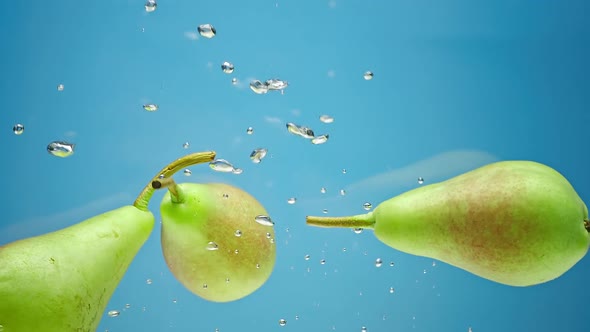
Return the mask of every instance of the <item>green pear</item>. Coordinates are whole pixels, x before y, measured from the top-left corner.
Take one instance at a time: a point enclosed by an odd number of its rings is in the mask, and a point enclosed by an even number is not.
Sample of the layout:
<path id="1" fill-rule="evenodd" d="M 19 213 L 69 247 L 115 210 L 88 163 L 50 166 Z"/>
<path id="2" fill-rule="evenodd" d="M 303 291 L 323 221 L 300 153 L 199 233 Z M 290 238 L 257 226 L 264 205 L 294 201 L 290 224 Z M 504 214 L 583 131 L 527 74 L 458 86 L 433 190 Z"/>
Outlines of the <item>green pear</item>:
<path id="1" fill-rule="evenodd" d="M 143 190 L 132 206 L 125 206 L 91 218 L 69 227 L 50 233 L 17 241 L 0 247 L 0 330 L 4 332 L 27 332 L 32 331 L 55 332 L 89 332 L 97 329 L 108 302 L 132 261 L 149 236 L 154 226 L 154 216 L 148 209 L 149 200 L 153 194 L 152 181 Z M 188 155 L 173 162 L 160 171 L 153 180 L 168 176 L 188 166 L 213 160 L 216 152 L 201 152 Z"/>
<path id="2" fill-rule="evenodd" d="M 371 213 L 347 217 L 307 217 L 307 224 L 323 227 L 357 227 L 373 229 L 376 237 L 389 246 L 406 253 L 436 259 L 498 283 L 514 286 L 530 286 L 550 281 L 562 275 L 587 254 L 590 242 L 588 215 L 588 209 L 569 182 L 559 173 L 550 167 L 531 161 L 505 161 L 490 164 L 442 182 L 408 191 L 381 203 Z"/>
<path id="3" fill-rule="evenodd" d="M 110 298 L 136 254 L 150 235 L 154 224 L 154 216 L 148 211 L 143 211 L 133 206 L 125 206 L 88 219 L 69 227 L 50 233 L 17 241 L 0 247 L 0 324 L 6 332 L 42 331 L 47 332 L 62 332 L 95 331 L 98 326 Z"/>
<path id="4" fill-rule="evenodd" d="M 266 210 L 257 200 L 245 191 L 230 185 L 219 183 L 197 184 L 189 183 L 170 186 L 162 201 L 160 209 L 162 218 L 161 244 L 165 260 L 171 272 L 188 290 L 202 298 L 214 302 L 227 302 L 237 300 L 251 294 L 263 285 L 271 275 L 275 262 L 276 252 L 274 228 Z"/>

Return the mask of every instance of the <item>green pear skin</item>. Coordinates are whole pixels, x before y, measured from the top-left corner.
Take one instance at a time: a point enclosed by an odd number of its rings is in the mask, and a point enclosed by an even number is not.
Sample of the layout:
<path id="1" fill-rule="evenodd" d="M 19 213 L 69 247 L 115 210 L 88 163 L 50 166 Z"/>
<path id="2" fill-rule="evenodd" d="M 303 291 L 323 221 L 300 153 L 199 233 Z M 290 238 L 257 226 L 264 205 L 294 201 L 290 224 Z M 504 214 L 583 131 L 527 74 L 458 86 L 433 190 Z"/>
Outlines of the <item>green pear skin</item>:
<path id="1" fill-rule="evenodd" d="M 161 244 L 166 263 L 173 274 L 187 289 L 201 298 L 214 302 L 226 302 L 238 300 L 252 293 L 262 286 L 270 276 L 274 266 L 276 255 L 274 226 L 265 226 L 255 221 L 257 215 L 269 215 L 262 205 L 253 197 L 241 189 L 222 183 L 197 184 L 193 183 L 178 184 L 185 201 L 181 203 L 173 203 L 169 191 L 163 199 L 160 208 L 162 220 Z M 218 250 L 207 250 L 212 241 L 217 245 Z M 237 230 L 242 236 L 236 236 Z"/>
<path id="2" fill-rule="evenodd" d="M 373 228 L 376 237 L 389 246 L 406 253 L 436 259 L 498 283 L 514 286 L 530 286 L 550 281 L 562 275 L 584 257 L 589 248 L 590 237 L 583 221 L 588 220 L 588 209 L 569 182 L 559 173 L 550 167 L 531 161 L 504 161 L 487 165 L 442 182 L 414 189 L 379 204 L 372 213 L 347 218 L 352 224 L 365 223 L 365 228 Z"/>
<path id="3" fill-rule="evenodd" d="M 3 332 L 27 332 L 32 331 L 55 332 L 85 332 L 96 331 L 109 300 L 136 254 L 148 238 L 153 228 L 154 220 L 152 213 L 140 210 L 132 206 L 125 206 L 88 219 L 69 227 L 50 233 L 17 241 L 0 247 L 0 323 L 3 327 Z"/>

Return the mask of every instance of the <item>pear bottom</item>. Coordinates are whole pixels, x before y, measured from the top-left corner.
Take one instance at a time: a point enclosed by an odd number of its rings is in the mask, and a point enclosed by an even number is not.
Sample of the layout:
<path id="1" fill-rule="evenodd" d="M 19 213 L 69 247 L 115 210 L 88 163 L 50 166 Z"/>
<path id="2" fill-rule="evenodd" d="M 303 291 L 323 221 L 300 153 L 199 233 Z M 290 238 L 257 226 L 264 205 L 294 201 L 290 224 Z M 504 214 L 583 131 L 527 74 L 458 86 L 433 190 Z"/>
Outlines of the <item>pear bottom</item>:
<path id="1" fill-rule="evenodd" d="M 64 229 L 43 235 L 17 241 L 0 247 L 0 324 L 5 332 L 92 332 L 96 330 L 110 298 L 136 254 L 149 236 L 154 224 L 154 218 L 151 213 L 142 211 L 132 206 L 124 206 L 89 219 Z"/>

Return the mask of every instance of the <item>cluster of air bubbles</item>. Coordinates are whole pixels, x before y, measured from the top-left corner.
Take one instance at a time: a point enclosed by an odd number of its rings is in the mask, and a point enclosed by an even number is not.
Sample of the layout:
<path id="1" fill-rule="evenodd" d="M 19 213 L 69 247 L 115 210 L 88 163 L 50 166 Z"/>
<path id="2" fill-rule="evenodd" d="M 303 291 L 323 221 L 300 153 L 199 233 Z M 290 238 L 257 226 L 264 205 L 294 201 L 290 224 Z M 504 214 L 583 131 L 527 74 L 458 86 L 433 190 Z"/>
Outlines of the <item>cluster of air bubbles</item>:
<path id="1" fill-rule="evenodd" d="M 252 151 L 250 155 L 250 159 L 251 159 L 253 163 L 259 163 L 264 159 L 267 154 L 267 149 L 263 148 L 257 148 Z"/>
<path id="2" fill-rule="evenodd" d="M 143 107 L 144 110 L 149 112 L 153 112 L 157 111 L 159 107 L 158 106 L 157 104 L 144 104 Z"/>
<path id="3" fill-rule="evenodd" d="M 279 91 L 284 94 L 284 89 L 288 87 L 288 82 L 284 80 L 278 79 L 269 79 L 263 82 L 259 80 L 255 80 L 251 81 L 249 85 L 251 90 L 257 94 L 265 94 L 271 91 Z"/>
<path id="4" fill-rule="evenodd" d="M 216 29 L 210 24 L 202 24 L 198 26 L 197 30 L 199 34 L 203 37 L 210 39 L 214 37 L 216 34 Z"/>
<path id="5" fill-rule="evenodd" d="M 311 140 L 311 143 L 316 145 L 325 143 L 329 140 L 329 135 L 327 134 L 316 136 L 314 132 L 311 128 L 304 126 L 299 125 L 290 122 L 286 124 L 286 126 L 288 131 L 293 134 L 297 136 L 303 137 L 303 138 Z"/>
<path id="6" fill-rule="evenodd" d="M 71 143 L 60 141 L 54 141 L 50 143 L 49 143 L 47 147 L 47 152 L 55 156 L 64 158 L 67 157 L 71 156 L 74 152 L 75 145 Z"/>
<path id="7" fill-rule="evenodd" d="M 221 172 L 237 174 L 241 174 L 243 172 L 242 169 L 234 167 L 231 163 L 224 159 L 215 159 L 209 163 L 210 168 L 214 170 L 214 171 Z"/>

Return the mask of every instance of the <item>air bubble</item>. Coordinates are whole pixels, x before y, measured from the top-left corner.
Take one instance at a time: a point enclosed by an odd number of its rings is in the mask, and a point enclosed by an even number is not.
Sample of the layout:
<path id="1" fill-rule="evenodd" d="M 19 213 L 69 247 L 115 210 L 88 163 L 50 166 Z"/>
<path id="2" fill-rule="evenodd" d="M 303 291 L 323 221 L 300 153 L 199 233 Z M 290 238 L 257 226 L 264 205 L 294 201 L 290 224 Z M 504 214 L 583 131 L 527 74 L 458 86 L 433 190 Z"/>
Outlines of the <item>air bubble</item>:
<path id="1" fill-rule="evenodd" d="M 120 315 L 120 311 L 116 310 L 112 310 L 108 311 L 108 316 L 111 317 L 116 317 Z"/>
<path id="2" fill-rule="evenodd" d="M 13 126 L 13 130 L 14 134 L 19 135 L 23 134 L 24 130 L 24 125 L 20 124 L 17 124 Z"/>

